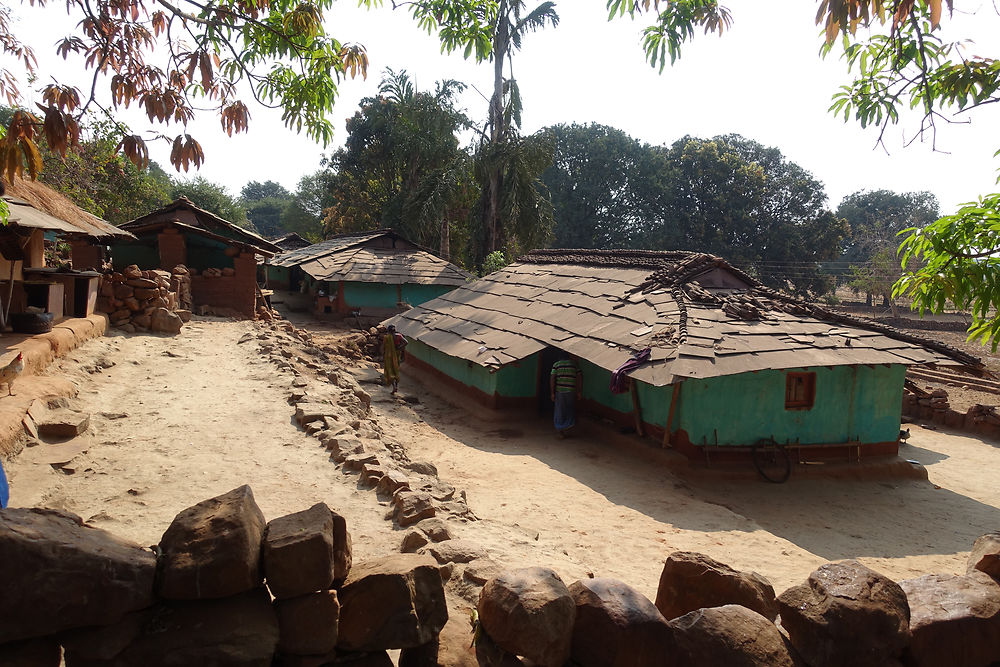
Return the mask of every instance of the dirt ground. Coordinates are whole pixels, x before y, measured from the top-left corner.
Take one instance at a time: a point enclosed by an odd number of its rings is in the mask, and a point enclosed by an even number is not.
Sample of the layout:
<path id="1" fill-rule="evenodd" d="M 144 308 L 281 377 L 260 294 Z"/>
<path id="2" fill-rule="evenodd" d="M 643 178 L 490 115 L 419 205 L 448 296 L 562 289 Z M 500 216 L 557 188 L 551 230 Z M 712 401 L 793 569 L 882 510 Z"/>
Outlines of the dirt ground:
<path id="1" fill-rule="evenodd" d="M 501 422 L 487 422 L 448 403 L 407 377 L 397 398 L 373 383 L 374 365 L 358 361 L 352 368 L 373 398 L 373 413 L 387 436 L 404 444 L 411 460 L 428 460 L 438 467 L 441 479 L 463 490 L 478 521 L 455 525 L 456 536 L 481 544 L 502 566 L 546 565 L 555 568 L 568 583 L 589 574 L 619 578 L 653 598 L 664 557 L 673 550 L 697 550 L 740 569 L 755 569 L 769 578 L 779 592 L 802 581 L 822 561 L 855 558 L 897 580 L 934 572 L 963 573 L 967 554 L 975 537 L 1000 527 L 1000 491 L 994 483 L 1000 452 L 995 443 L 915 426 L 902 455 L 926 466 L 930 480 L 807 476 L 795 474 L 785 485 L 770 485 L 746 474 L 691 473 L 676 460 L 644 444 L 585 422 L 574 439 L 556 440 L 547 422 L 529 414 Z M 38 462 L 45 445 L 28 449 L 7 465 L 14 505 L 65 507 L 101 527 L 144 544 L 155 543 L 176 513 L 192 504 L 247 482 L 268 519 L 323 501 L 346 516 L 354 539 L 356 561 L 397 550 L 403 534 L 385 520 L 386 508 L 372 492 L 358 488 L 357 475 L 343 475 L 316 441 L 296 428 L 288 398 L 294 376 L 258 356 L 255 341 L 237 344 L 256 324 L 200 318 L 175 338 L 115 334 L 89 343 L 52 369 L 78 383 L 82 404 L 94 415 L 86 451 L 61 470 Z M 318 325 L 310 327 L 321 338 L 341 335 Z M 111 369 L 95 370 L 104 357 L 118 362 Z"/>

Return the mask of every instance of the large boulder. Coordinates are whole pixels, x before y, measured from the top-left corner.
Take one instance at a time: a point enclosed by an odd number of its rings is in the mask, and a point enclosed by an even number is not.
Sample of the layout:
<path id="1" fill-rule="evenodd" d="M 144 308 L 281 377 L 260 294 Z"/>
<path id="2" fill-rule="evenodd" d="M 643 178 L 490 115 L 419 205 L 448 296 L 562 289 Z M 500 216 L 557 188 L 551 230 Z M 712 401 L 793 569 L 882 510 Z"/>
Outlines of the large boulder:
<path id="1" fill-rule="evenodd" d="M 580 667 L 604 667 L 614 665 L 666 664 L 673 652 L 672 633 L 666 621 L 651 601 L 627 585 L 614 579 L 597 578 L 580 580 L 568 587 L 576 606 L 575 623 L 573 627 L 571 656 Z M 662 656 L 662 661 L 656 660 L 656 656 Z"/>
<path id="2" fill-rule="evenodd" d="M 274 603 L 279 625 L 280 634 L 278 647 L 282 652 L 299 655 L 310 655 L 325 654 L 333 651 L 337 643 L 340 608 L 336 591 L 330 590 L 310 594 L 286 600 L 278 600 Z"/>
<path id="3" fill-rule="evenodd" d="M 576 606 L 572 595 L 558 575 L 551 569 L 536 567 L 506 572 L 487 582 L 480 593 L 477 609 L 482 628 L 500 648 L 509 653 L 527 658 L 543 667 L 562 667 L 570 657 Z"/>
<path id="4" fill-rule="evenodd" d="M 228 665 L 244 667 L 271 667 L 279 636 L 277 621 L 265 588 L 258 589 L 224 599 L 161 603 L 151 610 L 139 635 L 113 658 L 98 662 L 67 662 L 67 666 L 133 667 L 137 665 L 154 665 L 162 667 L 184 667 L 192 665 Z"/>
<path id="5" fill-rule="evenodd" d="M 339 592 L 341 608 L 338 633 L 338 649 L 349 651 L 374 651 L 397 648 L 413 648 L 426 644 L 436 637 L 449 618 L 442 581 L 437 565 L 431 557 L 412 554 L 397 554 L 354 566 Z"/>
<path id="6" fill-rule="evenodd" d="M 164 307 L 157 307 L 151 314 L 151 318 L 150 327 L 152 331 L 157 332 L 173 334 L 179 333 L 183 326 L 183 322 L 179 316 Z M 162 302 L 162 299 L 157 299 L 153 302 Z"/>
<path id="7" fill-rule="evenodd" d="M 6 644 L 0 644 L 0 667 L 59 667 L 61 663 L 61 650 L 58 641 L 50 637 L 32 639 Z"/>
<path id="8" fill-rule="evenodd" d="M 114 622 L 128 612 L 152 606 L 156 563 L 155 556 L 151 551 L 84 524 L 80 517 L 61 510 L 8 508 L 0 511 L 0 589 L 3 601 L 0 605 L 0 644 L 49 634 L 73 628 Z"/>
<path id="9" fill-rule="evenodd" d="M 853 560 L 824 564 L 810 575 L 806 583 L 789 589 L 778 597 L 782 626 L 787 632 L 793 646 L 811 667 L 850 665 L 854 667 L 883 666 L 897 659 L 910 641 L 909 621 L 910 613 L 906 595 L 897 583 Z"/>
<path id="10" fill-rule="evenodd" d="M 249 486 L 244 485 L 225 494 L 206 500 L 179 513 L 161 538 L 160 546 L 161 552 L 158 591 L 163 598 L 178 600 L 228 597 L 259 587 L 263 579 L 260 566 L 261 543 L 265 527 L 265 521 Z"/>
<path id="11" fill-rule="evenodd" d="M 404 528 L 435 516 L 436 508 L 433 497 L 428 492 L 400 490 L 396 493 L 393 499 L 394 508 L 393 517 L 400 527 Z"/>
<path id="12" fill-rule="evenodd" d="M 88 667 L 101 661 L 113 659 L 138 637 L 154 614 L 155 608 L 128 613 L 116 622 L 109 625 L 83 628 L 68 631 L 60 634 L 59 639 L 65 653 L 65 660 L 68 666 L 82 665 Z"/>
<path id="13" fill-rule="evenodd" d="M 674 552 L 666 559 L 660 578 L 655 602 L 656 606 L 666 619 L 673 619 L 696 609 L 734 604 L 752 609 L 772 621 L 778 615 L 773 586 L 762 576 L 754 572 L 740 572 L 705 555 L 693 552 Z"/>
<path id="14" fill-rule="evenodd" d="M 729 667 L 795 667 L 796 662 L 776 626 L 759 613 L 738 605 L 727 605 L 719 607 L 698 609 L 668 622 L 677 648 L 677 664 L 687 667 L 714 667 L 722 665 Z"/>
<path id="15" fill-rule="evenodd" d="M 268 523 L 263 542 L 262 561 L 268 587 L 276 599 L 290 598 L 330 588 L 335 576 L 333 515 L 326 503 L 318 503 L 309 509 L 272 520 Z"/>
<path id="16" fill-rule="evenodd" d="M 952 667 L 970 667 L 990 664 L 1000 659 L 1000 584 L 985 573 L 974 570 L 965 576 L 933 574 L 899 582 L 906 595 L 910 610 L 910 627 L 912 638 L 908 652 L 911 664 L 921 667 L 948 665 Z"/>
<path id="17" fill-rule="evenodd" d="M 979 537 L 973 545 L 968 561 L 967 573 L 971 573 L 976 570 L 981 571 L 995 578 L 1000 578 L 1000 532 L 992 532 Z"/>

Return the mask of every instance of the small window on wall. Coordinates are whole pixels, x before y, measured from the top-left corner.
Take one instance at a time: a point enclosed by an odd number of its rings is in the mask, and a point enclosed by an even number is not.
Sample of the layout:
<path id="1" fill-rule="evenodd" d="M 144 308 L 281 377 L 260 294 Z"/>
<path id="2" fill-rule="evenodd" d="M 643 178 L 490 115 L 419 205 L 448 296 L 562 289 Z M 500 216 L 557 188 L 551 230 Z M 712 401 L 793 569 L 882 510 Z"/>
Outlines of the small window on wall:
<path id="1" fill-rule="evenodd" d="M 809 409 L 813 407 L 815 396 L 815 384 L 816 374 L 813 372 L 790 372 L 786 374 L 786 386 L 785 409 Z"/>

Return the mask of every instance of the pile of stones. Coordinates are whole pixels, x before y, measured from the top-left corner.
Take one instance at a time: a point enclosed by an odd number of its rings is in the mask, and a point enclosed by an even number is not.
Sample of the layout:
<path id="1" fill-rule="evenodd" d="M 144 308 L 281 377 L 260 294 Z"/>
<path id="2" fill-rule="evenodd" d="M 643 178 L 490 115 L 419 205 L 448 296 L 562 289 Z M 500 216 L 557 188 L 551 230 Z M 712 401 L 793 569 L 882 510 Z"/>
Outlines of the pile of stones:
<path id="1" fill-rule="evenodd" d="M 414 554 L 399 554 L 352 566 L 351 539 L 344 519 L 323 504 L 266 523 L 249 487 L 243 486 L 178 513 L 156 547 L 144 548 L 87 525 L 72 513 L 48 509 L 4 509 L 0 513 L 0 585 L 6 593 L 0 611 L 0 664 L 33 667 L 82 666 L 189 665 L 319 665 L 345 661 L 355 665 L 392 665 L 386 650 L 402 649 L 401 661 L 436 654 L 436 639 L 448 616 L 441 576 L 432 558 Z"/>
<path id="2" fill-rule="evenodd" d="M 162 270 L 140 270 L 137 265 L 129 265 L 124 271 L 107 273 L 101 277 L 97 305 L 97 310 L 108 313 L 111 325 L 129 333 L 149 331 L 176 334 L 191 317 L 191 310 L 180 308 L 181 300 L 178 296 L 177 286 L 187 281 L 187 297 L 190 301 L 190 279 L 183 265 L 174 269 L 175 273 L 180 269 L 183 273 L 172 274 Z"/>
<path id="3" fill-rule="evenodd" d="M 596 578 L 578 581 L 567 587 L 554 571 L 542 567 L 508 571 L 486 583 L 479 596 L 476 652 L 480 665 L 520 665 L 603 667 L 615 665 L 698 666 L 732 665 L 762 667 L 915 666 L 987 667 L 1000 658 L 1000 533 L 983 536 L 974 544 L 966 575 L 928 575 L 897 583 L 854 560 L 829 563 L 814 571 L 805 583 L 793 587 L 776 597 L 770 584 L 758 574 L 739 572 L 698 553 L 676 552 L 667 557 L 654 603 L 620 581 Z"/>

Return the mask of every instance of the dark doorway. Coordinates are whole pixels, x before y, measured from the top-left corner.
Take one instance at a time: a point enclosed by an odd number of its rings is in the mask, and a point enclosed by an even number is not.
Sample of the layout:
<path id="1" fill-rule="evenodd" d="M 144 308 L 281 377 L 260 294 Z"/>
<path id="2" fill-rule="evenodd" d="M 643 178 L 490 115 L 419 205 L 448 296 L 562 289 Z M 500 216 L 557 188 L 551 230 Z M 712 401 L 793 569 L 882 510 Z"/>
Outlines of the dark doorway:
<path id="1" fill-rule="evenodd" d="M 539 415 L 544 416 L 553 414 L 554 403 L 551 399 L 550 379 L 552 366 L 559 358 L 562 351 L 557 348 L 551 347 L 547 347 L 540 352 L 539 357 L 539 375 L 537 395 Z"/>
<path id="2" fill-rule="evenodd" d="M 90 291 L 90 279 L 74 279 L 73 311 L 72 316 L 77 317 L 87 317 L 87 310 Z"/>

